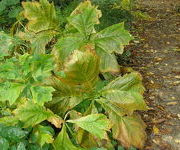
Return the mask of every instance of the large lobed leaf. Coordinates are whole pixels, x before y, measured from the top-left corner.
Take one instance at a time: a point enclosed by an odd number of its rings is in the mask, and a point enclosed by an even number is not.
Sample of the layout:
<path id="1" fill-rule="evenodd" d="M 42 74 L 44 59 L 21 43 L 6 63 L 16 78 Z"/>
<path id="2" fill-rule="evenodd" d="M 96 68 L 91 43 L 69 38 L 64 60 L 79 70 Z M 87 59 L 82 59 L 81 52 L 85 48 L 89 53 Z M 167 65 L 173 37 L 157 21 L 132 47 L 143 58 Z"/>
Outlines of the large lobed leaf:
<path id="1" fill-rule="evenodd" d="M 28 54 L 24 54 L 24 55 L 19 56 L 19 58 L 15 58 L 7 59 L 1 64 L 0 69 L 0 101 L 4 101 L 8 100 L 11 105 L 15 103 L 18 98 L 24 95 L 28 98 L 34 99 L 32 100 L 37 103 L 43 105 L 44 103 L 52 100 L 52 92 L 55 90 L 51 87 L 49 86 L 45 86 L 41 83 L 45 80 L 51 75 L 51 70 L 54 68 L 52 58 L 50 55 L 36 55 L 32 56 Z"/>
<path id="2" fill-rule="evenodd" d="M 91 133 L 101 139 L 107 139 L 107 136 L 106 131 L 109 131 L 111 127 L 111 123 L 110 122 L 105 115 L 101 114 L 90 114 L 92 115 L 88 115 L 84 117 L 82 117 L 78 119 L 72 120 L 68 120 L 67 122 L 75 123 L 77 125 L 83 129 Z"/>
<path id="3" fill-rule="evenodd" d="M 24 10 L 24 15 L 29 21 L 27 25 L 27 27 L 29 31 L 38 32 L 43 31 L 41 30 L 56 29 L 58 26 L 58 21 L 55 10 L 54 5 L 49 3 L 48 0 L 40 0 L 40 2 L 24 2 L 22 3 Z"/>
<path id="4" fill-rule="evenodd" d="M 78 85 L 84 85 L 87 87 L 91 87 L 95 80 L 96 80 L 99 73 L 99 59 L 96 55 L 92 50 L 87 50 L 84 52 L 83 52 L 76 50 L 72 55 L 69 60 L 64 65 L 64 70 L 65 76 L 63 79 L 63 81 L 69 84 Z"/>
<path id="5" fill-rule="evenodd" d="M 132 40 L 132 37 L 128 31 L 124 29 L 124 23 L 119 23 L 106 28 L 101 31 L 97 33 L 93 36 L 93 39 L 97 47 L 98 47 L 109 53 L 111 53 L 115 52 L 121 54 L 123 53 L 123 49 L 125 45 L 128 45 L 130 40 Z"/>
<path id="6" fill-rule="evenodd" d="M 27 18 L 29 22 L 28 23 L 26 26 L 26 32 L 18 35 L 24 40 L 30 41 L 32 50 L 32 53 L 38 54 L 42 54 L 45 53 L 45 47 L 52 39 L 57 33 L 56 31 L 59 27 L 59 21 L 57 16 L 56 13 L 54 5 L 49 3 L 47 0 L 40 0 L 39 2 L 33 1 L 35 2 L 23 2 L 22 4 L 24 9 L 23 13 L 25 18 Z"/>
<path id="7" fill-rule="evenodd" d="M 142 121 L 140 117 L 136 115 L 130 116 L 119 117 L 115 115 L 110 115 L 111 118 L 114 124 L 113 129 L 112 127 L 113 137 L 116 139 L 121 143 L 124 147 L 129 148 L 132 146 L 142 149 L 144 145 L 146 138 L 146 134 L 145 130 L 146 126 L 144 122 Z"/>
<path id="8" fill-rule="evenodd" d="M 71 28 L 72 25 L 80 34 L 81 34 L 85 37 L 88 38 L 89 35 L 95 30 L 94 27 L 95 24 L 99 24 L 99 19 L 101 16 L 101 11 L 96 8 L 98 7 L 92 6 L 90 1 L 86 1 L 81 3 L 80 3 L 78 7 L 74 10 L 68 18 L 68 22 L 69 24 L 68 28 L 72 29 Z"/>
<path id="9" fill-rule="evenodd" d="M 100 99 L 99 101 L 104 107 L 108 111 L 112 111 L 110 110 L 117 112 L 115 113 L 121 115 L 128 114 L 132 114 L 134 110 L 147 110 L 147 107 L 145 102 L 144 101 L 142 94 L 144 90 L 144 87 L 143 87 L 140 74 L 136 73 L 131 73 L 126 75 L 122 77 L 119 77 L 111 82 L 106 86 L 105 86 L 101 92 L 102 92 L 102 95 L 105 100 Z M 119 111 L 117 111 L 118 109 L 119 107 Z"/>
<path id="10" fill-rule="evenodd" d="M 21 105 L 14 111 L 15 115 L 18 119 L 24 123 L 24 127 L 27 127 L 34 126 L 51 117 L 55 115 L 49 110 L 48 110 L 43 106 L 41 106 L 30 101 L 30 100 L 25 103 L 26 104 Z"/>
<path id="11" fill-rule="evenodd" d="M 94 41 L 97 54 L 101 57 L 101 61 L 100 66 L 101 72 L 117 72 L 119 71 L 119 67 L 117 61 L 115 57 L 114 52 L 121 54 L 122 54 L 124 50 L 124 46 L 129 44 L 129 41 L 132 40 L 132 37 L 128 31 L 124 29 L 124 23 L 119 23 L 106 28 L 92 36 L 92 40 Z"/>
<path id="12" fill-rule="evenodd" d="M 130 116 L 124 116 L 127 115 L 131 115 L 136 110 L 146 110 L 147 108 L 142 96 L 144 89 L 143 84 L 142 86 L 141 76 L 137 72 L 133 72 L 129 74 L 124 75 L 126 76 L 119 77 L 111 82 L 106 86 L 102 89 L 101 94 L 102 92 L 102 97 L 96 101 L 99 102 L 108 114 L 110 119 L 111 120 L 113 124 L 112 129 L 113 137 L 123 144 L 122 145 L 128 148 L 132 146 L 139 148 L 142 148 L 146 139 L 145 129 L 145 125 L 142 120 L 138 116 L 134 115 Z"/>

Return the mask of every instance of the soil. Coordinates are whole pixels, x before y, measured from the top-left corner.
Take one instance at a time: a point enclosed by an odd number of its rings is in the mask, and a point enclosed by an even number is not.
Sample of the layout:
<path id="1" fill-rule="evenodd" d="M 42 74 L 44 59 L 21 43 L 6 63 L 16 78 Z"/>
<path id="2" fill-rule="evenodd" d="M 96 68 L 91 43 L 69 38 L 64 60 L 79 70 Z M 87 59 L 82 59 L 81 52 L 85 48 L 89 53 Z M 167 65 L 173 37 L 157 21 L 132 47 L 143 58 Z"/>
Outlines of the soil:
<path id="1" fill-rule="evenodd" d="M 132 63 L 132 67 L 136 70 L 140 71 L 143 76 L 144 80 L 144 84 L 146 88 L 145 97 L 147 103 L 149 107 L 148 111 L 142 113 L 143 118 L 147 125 L 147 131 L 148 139 L 145 146 L 144 150 L 180 150 L 180 46 L 180 33 L 179 35 L 180 27 L 180 16 L 179 12 L 180 6 L 180 1 L 176 0 L 139 0 L 140 7 L 141 11 L 147 12 L 153 19 L 150 21 L 140 21 L 135 23 L 134 28 L 134 35 L 138 35 L 139 39 L 134 41 L 135 43 L 131 47 L 133 54 Z"/>

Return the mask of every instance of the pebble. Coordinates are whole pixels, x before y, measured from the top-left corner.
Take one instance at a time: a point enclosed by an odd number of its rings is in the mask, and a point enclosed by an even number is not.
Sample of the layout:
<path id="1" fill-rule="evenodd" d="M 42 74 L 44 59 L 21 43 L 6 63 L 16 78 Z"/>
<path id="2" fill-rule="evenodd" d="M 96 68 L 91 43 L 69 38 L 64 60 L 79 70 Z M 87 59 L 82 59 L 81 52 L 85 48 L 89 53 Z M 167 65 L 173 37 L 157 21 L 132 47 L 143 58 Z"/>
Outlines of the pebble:
<path id="1" fill-rule="evenodd" d="M 165 105 L 176 105 L 178 103 L 176 102 L 169 102 Z"/>

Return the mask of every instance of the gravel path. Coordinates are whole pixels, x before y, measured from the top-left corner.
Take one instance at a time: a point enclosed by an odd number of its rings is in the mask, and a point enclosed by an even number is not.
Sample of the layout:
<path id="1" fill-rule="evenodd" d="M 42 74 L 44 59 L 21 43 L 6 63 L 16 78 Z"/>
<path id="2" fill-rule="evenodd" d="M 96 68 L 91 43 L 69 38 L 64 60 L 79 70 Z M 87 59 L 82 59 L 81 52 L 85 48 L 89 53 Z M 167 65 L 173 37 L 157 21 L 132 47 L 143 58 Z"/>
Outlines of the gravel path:
<path id="1" fill-rule="evenodd" d="M 138 34 L 140 38 L 132 48 L 134 49 L 133 67 L 141 72 L 144 78 L 144 83 L 147 90 L 146 91 L 145 97 L 150 108 L 148 112 L 144 112 L 142 115 L 147 125 L 148 140 L 146 144 L 145 150 L 180 150 L 180 46 L 180 15 L 178 12 L 178 5 L 180 7 L 180 1 L 176 0 L 140 0 L 141 10 L 147 12 L 153 18 L 152 21 L 144 21 L 136 23 L 135 28 L 138 31 L 134 34 Z"/>

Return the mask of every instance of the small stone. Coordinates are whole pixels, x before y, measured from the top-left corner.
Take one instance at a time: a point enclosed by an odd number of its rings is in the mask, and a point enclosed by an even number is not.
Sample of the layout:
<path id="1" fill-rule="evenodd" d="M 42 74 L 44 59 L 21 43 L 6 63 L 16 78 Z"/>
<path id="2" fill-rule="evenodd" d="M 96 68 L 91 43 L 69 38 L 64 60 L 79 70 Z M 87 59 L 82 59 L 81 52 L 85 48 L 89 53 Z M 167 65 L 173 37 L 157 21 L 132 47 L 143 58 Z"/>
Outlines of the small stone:
<path id="1" fill-rule="evenodd" d="M 154 84 L 154 81 L 153 80 L 149 81 L 152 83 L 150 84 Z"/>
<path id="2" fill-rule="evenodd" d="M 175 97 L 171 97 L 171 99 L 175 100 L 176 98 Z"/>
<path id="3" fill-rule="evenodd" d="M 176 143 L 180 143 L 180 139 L 175 139 L 175 141 Z"/>
<path id="4" fill-rule="evenodd" d="M 178 75 L 173 77 L 176 77 L 174 78 L 180 79 L 180 76 Z"/>
<path id="5" fill-rule="evenodd" d="M 176 102 L 170 102 L 165 105 L 176 105 L 178 103 Z"/>
<path id="6" fill-rule="evenodd" d="M 177 114 L 177 115 L 180 120 L 180 114 Z"/>

